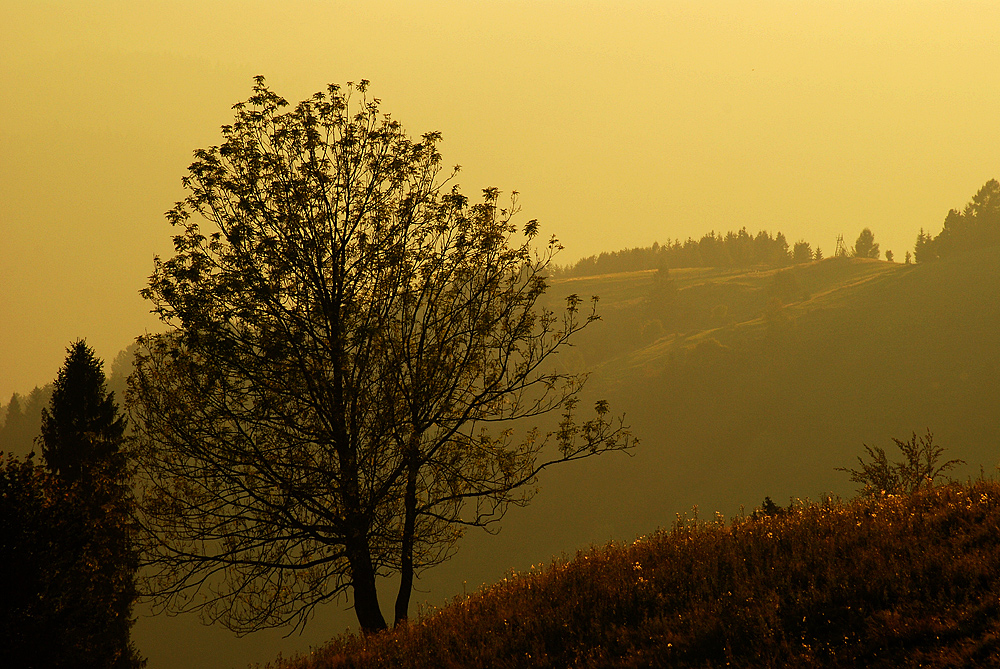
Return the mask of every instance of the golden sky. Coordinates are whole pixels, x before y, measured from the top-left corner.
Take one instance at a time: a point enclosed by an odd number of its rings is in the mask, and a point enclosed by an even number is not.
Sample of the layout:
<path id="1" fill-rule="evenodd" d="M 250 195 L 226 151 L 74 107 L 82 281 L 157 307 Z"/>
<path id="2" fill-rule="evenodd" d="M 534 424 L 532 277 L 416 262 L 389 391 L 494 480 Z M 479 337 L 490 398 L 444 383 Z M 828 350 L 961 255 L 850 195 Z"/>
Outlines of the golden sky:
<path id="1" fill-rule="evenodd" d="M 372 92 L 412 134 L 442 130 L 445 162 L 464 165 L 459 181 L 469 195 L 486 186 L 520 190 L 524 219 L 537 218 L 566 244 L 562 262 L 608 250 L 738 228 L 778 230 L 832 253 L 838 233 L 852 243 L 864 226 L 900 260 L 922 226 L 937 233 L 949 208 L 962 206 L 986 180 L 999 176 L 1000 4 L 993 0 L 673 1 L 600 2 L 445 0 L 437 2 L 238 1 L 155 2 L 4 0 L 0 8 L 0 402 L 53 379 L 71 340 L 84 336 L 107 361 L 154 322 L 138 293 L 152 269 L 152 255 L 169 253 L 171 231 L 162 215 L 182 194 L 179 183 L 194 149 L 219 142 L 219 126 L 231 120 L 231 105 L 249 96 L 252 76 L 263 73 L 274 90 L 293 102 L 336 82 L 368 78 Z"/>

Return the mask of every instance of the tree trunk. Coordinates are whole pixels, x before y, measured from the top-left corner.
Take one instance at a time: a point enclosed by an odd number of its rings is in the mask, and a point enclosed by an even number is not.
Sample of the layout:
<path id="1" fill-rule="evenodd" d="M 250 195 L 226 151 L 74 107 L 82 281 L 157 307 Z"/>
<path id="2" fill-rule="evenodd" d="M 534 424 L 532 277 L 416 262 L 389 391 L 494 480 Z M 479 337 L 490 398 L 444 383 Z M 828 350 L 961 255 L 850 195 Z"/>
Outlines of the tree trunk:
<path id="1" fill-rule="evenodd" d="M 395 625 L 408 619 L 408 608 L 413 586 L 414 566 L 413 556 L 416 512 L 416 485 L 418 469 L 418 440 L 414 439 L 410 446 L 407 467 L 407 481 L 404 496 L 404 527 L 402 539 L 401 554 L 400 584 L 395 605 Z"/>
<path id="2" fill-rule="evenodd" d="M 366 545 L 346 548 L 352 573 L 352 582 L 355 612 L 362 631 L 367 634 L 387 629 L 387 624 L 380 610 L 375 579 L 375 573 L 371 561 L 370 553 Z"/>

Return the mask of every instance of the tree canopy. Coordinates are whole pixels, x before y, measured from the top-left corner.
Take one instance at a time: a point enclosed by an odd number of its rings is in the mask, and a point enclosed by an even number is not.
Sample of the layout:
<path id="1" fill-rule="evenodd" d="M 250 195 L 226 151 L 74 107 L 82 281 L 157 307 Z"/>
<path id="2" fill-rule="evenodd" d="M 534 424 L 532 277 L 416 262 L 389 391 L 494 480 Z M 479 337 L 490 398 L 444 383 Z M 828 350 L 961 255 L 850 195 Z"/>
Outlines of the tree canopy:
<path id="1" fill-rule="evenodd" d="M 792 258 L 792 262 L 798 264 L 808 262 L 814 259 L 814 255 L 811 246 L 808 242 L 802 240 L 795 243 L 793 247 Z"/>
<path id="2" fill-rule="evenodd" d="M 173 258 L 158 260 L 145 295 L 166 326 L 166 333 L 142 337 L 128 394 L 142 469 L 140 515 L 147 529 L 148 588 L 169 610 L 198 610 L 240 632 L 287 624 L 304 625 L 315 606 L 348 593 L 363 630 L 386 627 L 377 597 L 376 578 L 400 574 L 395 619 L 406 619 L 414 574 L 451 556 L 463 526 L 485 526 L 500 520 L 510 505 L 529 501 L 537 474 L 550 465 L 626 448 L 634 443 L 621 418 L 612 420 L 606 402 L 597 402 L 593 418 L 578 423 L 576 411 L 585 376 L 556 371 L 551 356 L 598 316 L 573 294 L 561 314 L 536 307 L 552 258 L 561 247 L 554 238 L 536 252 L 537 221 L 515 225 L 516 197 L 502 207 L 497 189 L 486 189 L 480 202 L 472 203 L 441 174 L 440 133 L 426 133 L 416 142 L 367 95 L 367 82 L 328 89 L 291 108 L 258 77 L 249 101 L 235 105 L 236 121 L 223 128 L 223 144 L 199 151 L 183 182 L 190 195 L 167 214 L 177 231 Z M 545 433 L 520 426 L 551 411 L 563 416 L 557 428 Z"/>
<path id="3" fill-rule="evenodd" d="M 916 242 L 914 255 L 917 262 L 924 262 L 957 255 L 972 250 L 1000 245 L 1000 182 L 992 178 L 983 185 L 962 210 L 953 209 L 949 211 L 945 218 L 943 229 L 935 236 L 921 229 Z"/>

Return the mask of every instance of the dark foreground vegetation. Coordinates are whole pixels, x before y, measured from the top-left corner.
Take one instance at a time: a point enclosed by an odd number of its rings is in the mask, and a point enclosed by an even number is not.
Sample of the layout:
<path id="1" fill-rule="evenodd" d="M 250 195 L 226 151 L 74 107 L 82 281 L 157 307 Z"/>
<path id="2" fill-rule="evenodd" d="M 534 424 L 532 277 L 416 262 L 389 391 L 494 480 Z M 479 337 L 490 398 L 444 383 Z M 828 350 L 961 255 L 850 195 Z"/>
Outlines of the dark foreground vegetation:
<path id="1" fill-rule="evenodd" d="M 23 460 L 0 451 L 0 572 L 4 577 L 0 583 L 0 667 L 136 669 L 146 664 L 131 640 L 138 556 L 132 542 L 134 531 L 131 519 L 130 475 L 125 444 L 125 418 L 120 414 L 113 392 L 108 392 L 102 362 L 81 339 L 68 348 L 66 361 L 50 389 L 48 407 L 40 408 L 41 428 L 36 444 L 41 447 L 43 464 L 35 462 L 33 453 Z"/>
<path id="2" fill-rule="evenodd" d="M 955 483 L 903 496 L 884 496 L 853 501 L 798 502 L 787 508 L 772 507 L 728 522 L 678 518 L 673 527 L 629 544 L 596 548 L 537 571 L 522 573 L 393 631 L 366 637 L 344 636 L 309 657 L 277 664 L 304 669 L 335 667 L 553 667 L 854 666 L 911 667 L 982 666 L 998 661 L 1000 626 L 1000 484 L 989 480 L 964 485 Z"/>

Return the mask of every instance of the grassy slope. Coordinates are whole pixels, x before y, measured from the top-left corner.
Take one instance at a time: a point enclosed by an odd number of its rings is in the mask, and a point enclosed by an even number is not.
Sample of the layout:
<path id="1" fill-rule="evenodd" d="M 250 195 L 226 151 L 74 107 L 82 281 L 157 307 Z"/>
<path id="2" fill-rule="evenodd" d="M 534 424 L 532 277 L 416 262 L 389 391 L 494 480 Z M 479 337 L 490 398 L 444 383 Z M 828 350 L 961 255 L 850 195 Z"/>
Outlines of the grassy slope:
<path id="1" fill-rule="evenodd" d="M 1000 456 L 1000 395 L 996 391 L 1000 360 L 997 338 L 1000 331 L 1000 254 L 994 250 L 956 261 L 913 266 L 858 260 L 830 260 L 781 271 L 795 273 L 799 289 L 778 314 L 764 315 L 776 283 L 775 272 L 671 271 L 678 291 L 670 312 L 647 299 L 654 281 L 651 271 L 556 282 L 550 292 L 554 299 L 570 292 L 601 295 L 602 322 L 589 329 L 564 359 L 596 370 L 588 387 L 591 397 L 608 397 L 616 411 L 625 411 L 642 443 L 631 458 L 609 457 L 551 470 L 540 479 L 541 492 L 527 508 L 511 510 L 498 537 L 470 532 L 454 560 L 423 575 L 414 600 L 438 604 L 457 594 L 500 579 L 512 568 L 523 570 L 565 552 L 614 539 L 627 541 L 662 525 L 678 511 L 696 506 L 730 515 L 769 496 L 778 501 L 830 492 L 849 497 L 854 487 L 835 467 L 852 465 L 864 442 L 888 447 L 890 437 L 933 429 L 936 442 L 970 464 L 957 476 L 977 475 L 981 464 L 989 474 Z M 659 317 L 667 324 L 661 339 L 645 342 L 640 337 L 645 324 Z"/>
<path id="2" fill-rule="evenodd" d="M 535 667 L 860 666 L 905 667 L 986 666 L 1000 661 L 1000 484 L 980 482 L 967 486 L 955 484 L 905 497 L 841 503 L 801 504 L 776 516 L 699 523 L 680 520 L 672 528 L 629 544 L 593 549 L 544 569 L 513 576 L 402 629 L 370 638 L 344 637 L 307 658 L 280 666 L 314 669 L 338 667 Z"/>

